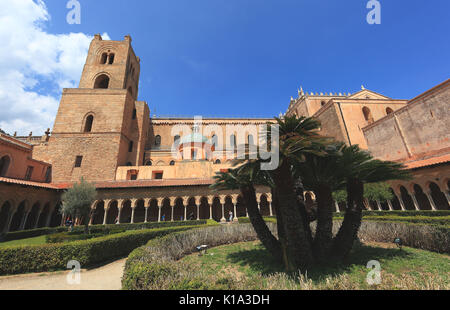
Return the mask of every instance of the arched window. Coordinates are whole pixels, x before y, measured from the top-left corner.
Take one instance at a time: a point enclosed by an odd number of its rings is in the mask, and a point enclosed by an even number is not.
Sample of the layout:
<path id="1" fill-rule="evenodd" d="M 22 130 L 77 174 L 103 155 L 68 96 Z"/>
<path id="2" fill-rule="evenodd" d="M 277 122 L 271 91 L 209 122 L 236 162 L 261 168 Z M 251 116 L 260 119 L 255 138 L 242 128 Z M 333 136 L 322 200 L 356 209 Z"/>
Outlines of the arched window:
<path id="1" fill-rule="evenodd" d="M 235 148 L 236 146 L 236 137 L 234 134 L 230 136 L 230 144 L 232 148 Z"/>
<path id="2" fill-rule="evenodd" d="M 387 107 L 389 108 L 386 108 L 386 114 L 388 115 L 393 113 L 394 112 L 391 108 Z"/>
<path id="3" fill-rule="evenodd" d="M 161 136 L 159 135 L 158 134 L 155 138 L 155 146 L 159 147 L 160 145 L 161 147 Z"/>
<path id="4" fill-rule="evenodd" d="M 212 143 L 212 147 L 216 148 L 218 143 L 218 137 L 214 134 L 212 137 L 211 141 Z"/>
<path id="5" fill-rule="evenodd" d="M 220 160 L 216 160 L 215 163 L 216 164 L 221 164 L 221 161 Z"/>
<path id="6" fill-rule="evenodd" d="M 100 64 L 106 64 L 108 56 L 108 55 L 107 53 L 103 53 L 101 57 Z"/>
<path id="7" fill-rule="evenodd" d="M 145 164 L 145 166 L 152 166 L 153 165 L 151 160 L 148 160 Z"/>
<path id="8" fill-rule="evenodd" d="M 374 120 L 373 119 L 370 109 L 366 107 L 363 107 L 362 111 L 363 111 L 364 116 L 365 120 L 369 122 L 370 123 L 368 124 L 373 123 Z"/>
<path id="9" fill-rule="evenodd" d="M 0 160 L 0 177 L 4 177 L 7 173 L 9 168 L 10 162 L 10 157 L 8 156 L 3 156 Z"/>
<path id="10" fill-rule="evenodd" d="M 113 64 L 115 59 L 115 54 L 113 53 L 112 52 L 109 56 L 109 64 Z"/>
<path id="11" fill-rule="evenodd" d="M 321 106 L 324 106 L 326 103 L 326 101 L 321 101 Z"/>
<path id="12" fill-rule="evenodd" d="M 96 89 L 108 89 L 109 87 L 110 78 L 106 75 L 104 74 L 97 77 L 97 78 L 95 82 L 94 87 Z"/>
<path id="13" fill-rule="evenodd" d="M 84 128 L 84 132 L 87 133 L 91 132 L 92 130 L 93 123 L 94 119 L 94 116 L 93 115 L 89 115 L 86 119 Z"/>
<path id="14" fill-rule="evenodd" d="M 180 142 L 181 137 L 178 135 L 177 134 L 174 138 L 174 146 L 177 147 L 178 147 L 178 146 Z"/>
<path id="15" fill-rule="evenodd" d="M 175 165 L 175 161 L 171 161 L 170 164 L 170 166 L 174 166 Z"/>
<path id="16" fill-rule="evenodd" d="M 248 138 L 248 145 L 254 145 L 254 140 L 253 135 L 249 135 Z"/>

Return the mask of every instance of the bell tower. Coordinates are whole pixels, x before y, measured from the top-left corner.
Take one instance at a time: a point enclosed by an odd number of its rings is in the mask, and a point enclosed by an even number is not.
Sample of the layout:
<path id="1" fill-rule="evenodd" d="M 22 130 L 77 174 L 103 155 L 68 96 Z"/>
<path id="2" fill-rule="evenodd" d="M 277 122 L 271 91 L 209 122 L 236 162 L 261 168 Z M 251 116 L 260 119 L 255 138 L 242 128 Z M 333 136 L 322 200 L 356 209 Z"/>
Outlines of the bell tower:
<path id="1" fill-rule="evenodd" d="M 137 101 L 140 69 L 140 60 L 135 54 L 131 45 L 131 37 L 126 35 L 123 41 L 104 41 L 100 35 L 96 35 L 91 43 L 80 81 L 79 88 L 69 89 L 64 89 L 52 133 L 47 147 L 38 151 L 39 159 L 52 163 L 53 169 L 52 179 L 55 183 L 62 182 L 76 182 L 82 177 L 89 181 L 113 181 L 118 166 L 138 166 L 143 164 L 144 151 L 150 118 L 150 112 L 146 103 Z"/>
<path id="2" fill-rule="evenodd" d="M 131 93 L 133 98 L 137 99 L 138 92 L 140 69 L 140 58 L 135 55 L 131 45 L 132 39 L 128 34 L 123 41 L 104 41 L 98 33 L 94 38 L 90 45 L 89 51 L 80 81 L 79 88 L 110 89 L 127 89 Z"/>

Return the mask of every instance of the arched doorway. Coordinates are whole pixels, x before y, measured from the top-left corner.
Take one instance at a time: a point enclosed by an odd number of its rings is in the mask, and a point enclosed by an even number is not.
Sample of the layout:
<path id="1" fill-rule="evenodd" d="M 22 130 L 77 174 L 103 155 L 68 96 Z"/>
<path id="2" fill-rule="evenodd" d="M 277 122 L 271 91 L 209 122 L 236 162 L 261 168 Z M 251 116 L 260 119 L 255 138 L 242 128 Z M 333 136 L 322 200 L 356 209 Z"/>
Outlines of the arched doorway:
<path id="1" fill-rule="evenodd" d="M 431 182 L 429 186 L 433 200 L 438 211 L 439 210 L 448 210 L 450 209 L 446 198 L 443 192 L 442 192 L 437 184 L 433 182 Z"/>
<path id="2" fill-rule="evenodd" d="M 107 212 L 107 224 L 116 224 L 116 220 L 118 219 L 118 212 L 119 214 L 118 207 L 118 202 L 115 200 L 110 202 L 109 208 Z"/>
<path id="3" fill-rule="evenodd" d="M 230 212 L 234 214 L 234 205 L 232 201 L 232 198 L 228 196 L 226 199 L 224 209 L 224 216 L 227 222 L 228 221 L 229 221 L 230 216 Z"/>
<path id="4" fill-rule="evenodd" d="M 167 198 L 165 199 L 164 199 L 161 210 L 161 221 L 171 221 L 171 217 L 172 211 L 170 201 L 171 200 Z"/>
<path id="5" fill-rule="evenodd" d="M 416 184 L 415 183 L 413 187 L 414 189 L 414 193 L 419 206 L 420 210 L 432 210 L 432 208 L 429 201 L 427 197 L 423 191 L 420 185 Z"/>
<path id="6" fill-rule="evenodd" d="M 44 207 L 41 213 L 40 214 L 38 221 L 38 225 L 36 226 L 39 228 L 45 227 L 46 225 L 49 214 L 50 207 L 50 203 L 47 203 Z"/>
<path id="7" fill-rule="evenodd" d="M 24 201 L 20 203 L 17 209 L 12 218 L 9 232 L 18 231 L 20 228 L 20 226 L 25 213 L 26 202 Z"/>
<path id="8" fill-rule="evenodd" d="M 92 225 L 99 225 L 103 224 L 105 211 L 104 206 L 104 201 L 98 201 L 95 206 L 94 214 L 92 216 Z"/>
<path id="9" fill-rule="evenodd" d="M 260 212 L 262 216 L 270 216 L 270 212 L 269 203 L 268 203 L 266 195 L 262 195 L 261 197 L 260 208 Z"/>
<path id="10" fill-rule="evenodd" d="M 196 220 L 197 218 L 197 207 L 195 203 L 195 198 L 191 197 L 188 201 L 187 209 L 186 210 L 186 214 L 187 220 Z"/>
<path id="11" fill-rule="evenodd" d="M 392 206 L 394 210 L 402 210 L 400 203 L 397 196 L 393 190 L 392 187 L 390 190 L 394 198 L 393 198 L 392 202 Z"/>
<path id="12" fill-rule="evenodd" d="M 159 210 L 158 203 L 156 199 L 152 199 L 150 202 L 150 206 L 148 212 L 148 221 L 151 222 L 158 222 L 158 216 Z"/>
<path id="13" fill-rule="evenodd" d="M 56 205 L 52 213 L 49 227 L 56 227 L 61 226 L 62 222 L 62 214 L 60 213 L 61 203 L 60 203 Z"/>
<path id="14" fill-rule="evenodd" d="M 123 206 L 121 212 L 120 223 L 122 224 L 127 223 L 131 223 L 132 210 L 131 205 L 131 201 L 129 200 L 127 200 L 123 202 Z"/>
<path id="15" fill-rule="evenodd" d="M 136 205 L 134 213 L 134 223 L 141 223 L 145 222 L 145 201 L 142 199 L 141 199 L 136 202 Z"/>
<path id="16" fill-rule="evenodd" d="M 246 207 L 241 196 L 238 196 L 237 203 L 236 207 L 237 217 L 246 217 L 247 211 L 246 212 Z"/>
<path id="17" fill-rule="evenodd" d="M 414 202 L 413 201 L 407 190 L 404 186 L 401 186 L 400 189 L 401 193 L 401 197 L 406 210 L 415 210 Z"/>
<path id="18" fill-rule="evenodd" d="M 200 200 L 200 219 L 209 219 L 210 217 L 210 208 L 208 203 L 208 199 L 206 197 L 202 197 Z"/>
<path id="19" fill-rule="evenodd" d="M 184 204 L 183 199 L 179 198 L 178 197 L 175 201 L 174 210 L 174 221 L 180 221 L 185 219 L 184 216 Z"/>
<path id="20" fill-rule="evenodd" d="M 24 228 L 24 230 L 29 230 L 35 228 L 36 223 L 37 225 L 38 215 L 39 217 L 40 203 L 38 202 L 36 202 L 33 206 L 27 218 Z"/>
<path id="21" fill-rule="evenodd" d="M 219 223 L 222 217 L 222 207 L 220 201 L 221 200 L 217 197 L 215 197 L 213 201 L 213 205 L 212 209 L 213 219 Z"/>

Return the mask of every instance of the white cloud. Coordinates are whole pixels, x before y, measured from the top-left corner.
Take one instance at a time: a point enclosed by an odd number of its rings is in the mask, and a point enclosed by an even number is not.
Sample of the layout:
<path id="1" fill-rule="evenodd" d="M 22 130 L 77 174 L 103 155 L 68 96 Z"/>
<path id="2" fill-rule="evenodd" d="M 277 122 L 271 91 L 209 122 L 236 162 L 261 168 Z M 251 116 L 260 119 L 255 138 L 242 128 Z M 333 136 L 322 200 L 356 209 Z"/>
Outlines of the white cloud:
<path id="1" fill-rule="evenodd" d="M 18 135 L 26 135 L 31 131 L 36 135 L 42 135 L 48 127 L 52 127 L 57 110 L 61 93 L 63 88 L 77 87 L 92 37 L 83 33 L 53 34 L 46 32 L 45 24 L 51 19 L 43 0 L 0 0 L 0 41 L 2 45 L 0 49 L 0 128 L 11 134 L 17 131 Z M 105 33 L 103 37 L 108 40 L 109 36 Z"/>

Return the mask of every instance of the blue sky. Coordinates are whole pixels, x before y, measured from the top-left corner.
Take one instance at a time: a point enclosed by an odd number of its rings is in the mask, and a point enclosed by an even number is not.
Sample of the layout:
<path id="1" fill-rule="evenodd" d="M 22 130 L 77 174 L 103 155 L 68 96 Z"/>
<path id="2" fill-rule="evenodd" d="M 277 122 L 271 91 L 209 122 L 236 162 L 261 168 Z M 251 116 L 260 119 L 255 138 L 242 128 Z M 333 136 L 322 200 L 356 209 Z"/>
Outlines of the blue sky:
<path id="1" fill-rule="evenodd" d="M 427 1 L 381 0 L 382 25 L 369 25 L 366 21 L 368 0 L 259 0 L 127 0 L 80 0 L 82 17 L 81 25 L 69 25 L 66 21 L 66 0 L 45 0 L 47 10 L 51 18 L 42 25 L 42 30 L 49 34 L 83 33 L 90 36 L 96 33 L 107 33 L 111 39 L 122 40 L 125 34 L 131 34 L 136 54 L 141 57 L 141 79 L 139 99 L 148 102 L 153 114 L 181 116 L 191 115 L 249 117 L 270 117 L 286 111 L 291 96 L 295 97 L 299 86 L 310 92 L 357 92 L 362 84 L 367 88 L 397 99 L 409 99 L 449 78 L 450 66 L 449 56 L 450 44 L 450 2 L 442 0 Z M 49 92 L 59 100 L 60 89 L 44 79 L 39 79 L 39 93 Z"/>

